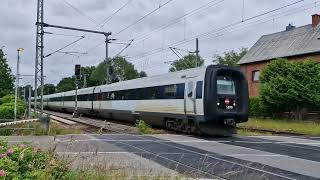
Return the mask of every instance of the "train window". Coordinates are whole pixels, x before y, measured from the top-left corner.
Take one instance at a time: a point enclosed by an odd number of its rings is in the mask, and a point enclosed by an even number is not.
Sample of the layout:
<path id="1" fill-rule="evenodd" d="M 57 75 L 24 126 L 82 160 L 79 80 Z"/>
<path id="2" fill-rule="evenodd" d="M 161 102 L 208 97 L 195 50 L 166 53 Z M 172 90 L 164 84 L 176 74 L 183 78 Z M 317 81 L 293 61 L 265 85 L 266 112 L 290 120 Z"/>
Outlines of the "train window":
<path id="1" fill-rule="evenodd" d="M 198 81 L 196 87 L 196 97 L 197 99 L 201 99 L 202 97 L 203 83 L 203 81 Z"/>
<path id="2" fill-rule="evenodd" d="M 115 100 L 115 92 L 111 92 L 109 96 L 109 100 Z"/>
<path id="3" fill-rule="evenodd" d="M 193 82 L 191 81 L 192 82 L 188 82 L 188 86 L 187 93 L 188 97 L 190 97 L 190 99 L 193 95 Z"/>
<path id="4" fill-rule="evenodd" d="M 88 100 L 91 101 L 93 100 L 93 94 L 89 94 L 88 96 Z"/>
<path id="5" fill-rule="evenodd" d="M 176 89 L 176 99 L 184 99 L 185 84 L 177 84 Z"/>
<path id="6" fill-rule="evenodd" d="M 235 83 L 232 78 L 228 77 L 224 77 L 220 76 L 219 78 L 218 76 L 217 85 L 217 92 L 218 94 L 227 95 L 234 95 L 236 94 L 235 89 Z"/>
<path id="7" fill-rule="evenodd" d="M 104 101 L 109 100 L 109 93 L 108 92 L 104 92 L 103 95 L 103 100 L 106 100 Z"/>
<path id="8" fill-rule="evenodd" d="M 136 98 L 137 100 L 141 100 L 146 99 L 145 94 L 145 89 L 143 88 L 139 88 L 141 89 L 137 89 L 135 93 L 136 93 Z"/>
<path id="9" fill-rule="evenodd" d="M 176 95 L 176 85 L 167 85 L 169 86 L 165 86 L 164 91 L 164 98 L 167 99 L 175 99 Z"/>
<path id="10" fill-rule="evenodd" d="M 103 100 L 103 93 L 96 93 L 96 101 L 99 101 Z"/>

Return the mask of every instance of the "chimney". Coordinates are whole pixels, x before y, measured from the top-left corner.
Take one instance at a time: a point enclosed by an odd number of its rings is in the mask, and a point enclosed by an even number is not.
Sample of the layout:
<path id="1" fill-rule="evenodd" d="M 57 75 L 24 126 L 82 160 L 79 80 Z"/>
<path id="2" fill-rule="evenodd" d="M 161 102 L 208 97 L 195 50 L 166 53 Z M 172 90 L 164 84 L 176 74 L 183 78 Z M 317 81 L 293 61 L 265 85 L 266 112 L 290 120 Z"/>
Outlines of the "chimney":
<path id="1" fill-rule="evenodd" d="M 287 27 L 286 25 L 286 31 L 289 31 L 294 29 L 296 27 L 294 26 L 290 23 Z"/>
<path id="2" fill-rule="evenodd" d="M 319 14 L 315 14 L 313 15 L 312 16 L 312 27 L 316 27 L 320 22 L 320 15 Z"/>

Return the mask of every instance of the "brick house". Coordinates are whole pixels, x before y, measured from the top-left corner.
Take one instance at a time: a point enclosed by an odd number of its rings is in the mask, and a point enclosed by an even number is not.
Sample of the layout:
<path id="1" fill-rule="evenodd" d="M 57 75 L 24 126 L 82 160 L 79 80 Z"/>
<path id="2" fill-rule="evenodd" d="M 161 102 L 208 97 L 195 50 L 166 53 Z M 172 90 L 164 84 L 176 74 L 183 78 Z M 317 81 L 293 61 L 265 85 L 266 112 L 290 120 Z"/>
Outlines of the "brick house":
<path id="1" fill-rule="evenodd" d="M 260 73 L 267 64 L 269 62 L 277 58 L 286 58 L 290 61 L 302 61 L 308 59 L 312 59 L 316 61 L 320 62 L 320 15 L 316 14 L 312 16 L 312 24 L 307 25 L 299 27 L 295 27 L 290 24 L 287 26 L 285 31 L 275 33 L 267 35 L 262 36 L 239 62 L 241 71 L 245 73 L 248 83 L 250 96 L 259 96 L 259 79 Z"/>

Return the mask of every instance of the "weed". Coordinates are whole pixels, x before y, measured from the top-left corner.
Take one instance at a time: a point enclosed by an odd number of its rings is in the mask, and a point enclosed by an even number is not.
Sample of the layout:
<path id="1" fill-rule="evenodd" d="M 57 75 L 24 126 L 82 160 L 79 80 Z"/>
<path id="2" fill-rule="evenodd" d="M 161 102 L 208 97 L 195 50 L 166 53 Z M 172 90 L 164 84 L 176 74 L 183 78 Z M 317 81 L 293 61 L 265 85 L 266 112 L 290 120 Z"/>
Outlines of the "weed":
<path id="1" fill-rule="evenodd" d="M 142 120 L 138 120 L 136 124 L 136 126 L 140 134 L 152 134 L 153 131 L 151 127 L 146 123 Z"/>

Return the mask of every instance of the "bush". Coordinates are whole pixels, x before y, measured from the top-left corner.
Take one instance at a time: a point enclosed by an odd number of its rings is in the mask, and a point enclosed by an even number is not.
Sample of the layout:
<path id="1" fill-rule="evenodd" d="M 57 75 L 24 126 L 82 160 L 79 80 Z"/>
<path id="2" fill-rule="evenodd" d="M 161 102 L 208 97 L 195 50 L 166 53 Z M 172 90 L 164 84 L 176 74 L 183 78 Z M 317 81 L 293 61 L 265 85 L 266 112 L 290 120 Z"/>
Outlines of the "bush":
<path id="1" fill-rule="evenodd" d="M 10 95 L 6 96 L 4 96 L 1 101 L 2 104 L 0 106 L 0 119 L 13 119 L 14 117 L 14 103 L 15 99 L 14 96 Z M 18 117 L 23 115 L 25 111 L 25 103 L 21 100 L 19 99 L 17 102 L 17 115 Z"/>
<path id="2" fill-rule="evenodd" d="M 261 110 L 260 100 L 259 97 L 250 97 L 249 102 L 249 116 L 252 117 L 259 117 L 261 114 L 262 113 Z"/>
<path id="3" fill-rule="evenodd" d="M 36 148 L 34 148 L 30 145 L 26 143 L 12 146 L 9 146 L 7 141 L 0 140 L 0 177 L 7 179 L 62 179 L 66 176 L 69 171 L 69 169 L 64 161 L 59 161 L 52 151 L 42 151 Z"/>
<path id="4" fill-rule="evenodd" d="M 285 111 L 292 112 L 296 120 L 302 120 L 304 112 L 306 108 L 315 107 L 320 104 L 320 64 L 310 60 L 302 62 L 290 62 L 284 59 L 279 59 L 269 63 L 266 67 L 262 72 L 260 78 L 260 93 L 261 103 L 271 112 L 281 113 Z"/>
<path id="5" fill-rule="evenodd" d="M 152 130 L 150 126 L 142 120 L 138 120 L 136 126 L 137 127 L 140 134 L 151 134 L 152 132 Z"/>

